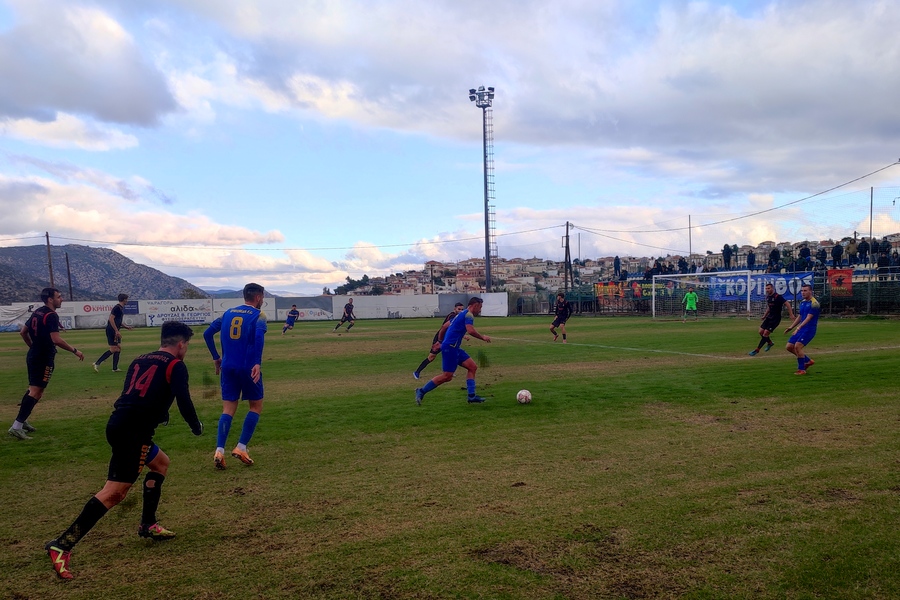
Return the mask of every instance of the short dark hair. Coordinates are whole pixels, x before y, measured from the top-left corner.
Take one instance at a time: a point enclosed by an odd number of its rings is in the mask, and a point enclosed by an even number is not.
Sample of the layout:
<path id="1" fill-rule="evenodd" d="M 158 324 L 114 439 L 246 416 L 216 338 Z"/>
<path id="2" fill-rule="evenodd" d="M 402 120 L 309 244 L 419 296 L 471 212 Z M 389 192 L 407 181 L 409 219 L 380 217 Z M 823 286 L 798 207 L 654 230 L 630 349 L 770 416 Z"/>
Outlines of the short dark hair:
<path id="1" fill-rule="evenodd" d="M 257 296 L 264 295 L 264 288 L 260 284 L 254 283 L 249 283 L 244 286 L 243 291 L 243 297 L 245 301 L 253 300 Z"/>
<path id="2" fill-rule="evenodd" d="M 477 297 L 473 297 L 469 299 L 468 305 L 470 306 L 474 304 L 483 304 L 483 300 L 481 298 Z"/>
<path id="3" fill-rule="evenodd" d="M 563 292 L 559 292 L 555 295 L 558 297 L 566 298 L 565 297 L 565 293 Z"/>
<path id="4" fill-rule="evenodd" d="M 48 302 L 51 298 L 55 297 L 55 294 L 60 291 L 56 288 L 50 287 L 45 287 L 41 292 L 41 301 L 44 303 Z"/>
<path id="5" fill-rule="evenodd" d="M 466 306 L 461 302 L 456 302 L 454 306 L 455 307 L 459 307 Z"/>
<path id="6" fill-rule="evenodd" d="M 126 300 L 130 297 L 126 294 L 122 293 L 120 293 L 117 298 L 118 298 L 118 302 L 128 301 Z"/>
<path id="7" fill-rule="evenodd" d="M 161 346 L 165 347 L 169 346 L 173 346 L 182 341 L 189 342 L 195 332 L 187 325 L 179 321 L 167 321 L 162 324 L 161 331 Z"/>
<path id="8" fill-rule="evenodd" d="M 801 289 L 805 287 L 810 288 L 811 292 L 813 287 L 812 284 L 807 283 L 804 283 L 801 285 Z"/>

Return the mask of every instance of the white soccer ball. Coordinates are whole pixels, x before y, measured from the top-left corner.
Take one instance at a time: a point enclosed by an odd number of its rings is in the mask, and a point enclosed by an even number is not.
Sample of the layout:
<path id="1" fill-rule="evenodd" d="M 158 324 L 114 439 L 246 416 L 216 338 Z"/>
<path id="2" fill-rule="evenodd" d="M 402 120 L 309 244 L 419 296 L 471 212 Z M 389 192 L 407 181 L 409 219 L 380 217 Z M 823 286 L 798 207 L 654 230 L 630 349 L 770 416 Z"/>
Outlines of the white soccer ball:
<path id="1" fill-rule="evenodd" d="M 516 398 L 519 404 L 529 404 L 532 400 L 532 396 L 531 392 L 526 389 L 518 391 Z"/>

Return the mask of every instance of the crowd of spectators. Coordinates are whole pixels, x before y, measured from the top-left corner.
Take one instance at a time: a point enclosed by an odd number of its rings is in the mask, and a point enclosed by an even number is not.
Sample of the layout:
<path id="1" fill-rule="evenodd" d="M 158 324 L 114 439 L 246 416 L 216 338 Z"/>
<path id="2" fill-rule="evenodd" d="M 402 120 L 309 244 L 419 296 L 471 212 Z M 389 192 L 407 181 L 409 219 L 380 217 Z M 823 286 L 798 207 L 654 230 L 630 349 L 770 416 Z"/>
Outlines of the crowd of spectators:
<path id="1" fill-rule="evenodd" d="M 682 256 L 673 261 L 656 257 L 644 271 L 643 278 L 650 281 L 654 275 L 701 273 L 745 269 L 769 273 L 823 271 L 831 268 L 874 269 L 880 280 L 900 279 L 900 255 L 886 238 L 880 241 L 876 238 L 869 240 L 864 237 L 858 241 L 854 238 L 834 244 L 830 252 L 824 247 L 819 247 L 814 254 L 807 244 L 801 245 L 796 251 L 792 248 L 782 250 L 776 247 L 770 250 L 768 256 L 759 261 L 755 251 L 751 250 L 745 255 L 739 255 L 737 245 L 724 245 L 721 252 L 721 269 L 704 261 L 694 261 L 690 263 Z M 614 280 L 626 281 L 630 274 L 622 268 L 620 259 L 617 255 L 614 260 Z"/>

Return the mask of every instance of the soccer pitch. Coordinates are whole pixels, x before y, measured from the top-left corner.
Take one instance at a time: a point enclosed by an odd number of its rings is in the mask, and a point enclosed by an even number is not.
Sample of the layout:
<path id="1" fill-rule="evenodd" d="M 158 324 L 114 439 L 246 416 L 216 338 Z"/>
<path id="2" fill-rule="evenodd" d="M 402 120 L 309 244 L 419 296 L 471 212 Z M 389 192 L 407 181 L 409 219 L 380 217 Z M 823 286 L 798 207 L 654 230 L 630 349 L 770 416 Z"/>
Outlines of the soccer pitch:
<path id="1" fill-rule="evenodd" d="M 655 322 L 644 318 L 573 318 L 568 322 L 569 344 L 553 343 L 546 317 L 476 318 L 477 330 L 494 338 L 492 345 L 474 340 L 463 345 L 473 357 L 483 350 L 490 366 L 478 370 L 478 391 L 488 402 L 466 404 L 464 371 L 415 405 L 413 390 L 440 371 L 440 357 L 415 382 L 411 373 L 425 356 L 441 319 L 359 321 L 350 333 L 330 334 L 334 322 L 301 322 L 287 336 L 272 322 L 264 355 L 265 406 L 249 452 L 257 463 L 249 468 L 230 458 L 226 472 L 213 469 L 216 424 L 222 407 L 199 326 L 187 357 L 194 400 L 207 432 L 194 438 L 173 404 L 169 427 L 159 427 L 155 439 L 172 459 L 157 515 L 178 538 L 155 543 L 136 536 L 141 504 L 139 484 L 72 551 L 74 582 L 57 581 L 42 545 L 65 529 L 105 480 L 109 450 L 103 430 L 125 374 L 90 368 L 106 347 L 103 331 L 68 331 L 63 336 L 87 355 L 84 364 L 62 352 L 47 392 L 33 413 L 34 440 L 0 440 L 0 597 L 25 598 L 373 598 L 900 598 L 900 408 L 897 391 L 900 320 L 823 318 L 808 352 L 817 362 L 806 377 L 795 376 L 796 360 L 783 349 L 788 336 L 775 332 L 776 348 L 752 358 L 759 321 L 742 319 Z M 0 336 L 0 418 L 7 429 L 26 385 L 25 347 L 17 333 Z M 159 329 L 140 329 L 123 336 L 123 363 L 158 346 Z M 525 387 L 534 394 L 532 405 L 518 405 L 514 394 Z M 229 441 L 233 445 L 247 406 L 240 406 Z"/>

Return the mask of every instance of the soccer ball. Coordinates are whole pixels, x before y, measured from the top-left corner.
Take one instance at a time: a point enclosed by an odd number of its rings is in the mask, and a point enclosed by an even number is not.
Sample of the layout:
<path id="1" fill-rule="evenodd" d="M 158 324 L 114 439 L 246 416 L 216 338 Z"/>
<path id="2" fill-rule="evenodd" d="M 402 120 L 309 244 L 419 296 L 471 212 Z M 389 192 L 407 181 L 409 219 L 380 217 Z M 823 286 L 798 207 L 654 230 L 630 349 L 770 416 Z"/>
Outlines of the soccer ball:
<path id="1" fill-rule="evenodd" d="M 529 404 L 532 400 L 532 395 L 530 391 L 523 389 L 518 392 L 516 398 L 519 404 Z"/>

